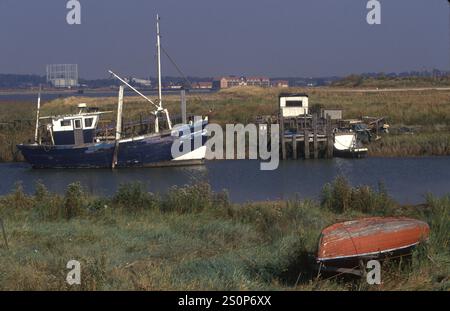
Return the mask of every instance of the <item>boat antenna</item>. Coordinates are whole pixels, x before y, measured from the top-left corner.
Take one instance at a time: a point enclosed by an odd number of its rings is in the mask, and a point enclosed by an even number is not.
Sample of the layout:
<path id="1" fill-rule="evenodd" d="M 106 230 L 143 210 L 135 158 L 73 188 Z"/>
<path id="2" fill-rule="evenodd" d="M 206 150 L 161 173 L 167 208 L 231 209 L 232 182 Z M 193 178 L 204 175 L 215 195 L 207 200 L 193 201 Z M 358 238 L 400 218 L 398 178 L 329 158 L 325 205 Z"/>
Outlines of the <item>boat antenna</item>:
<path id="1" fill-rule="evenodd" d="M 39 89 L 37 105 L 36 119 L 35 132 L 34 140 L 37 145 L 38 141 L 39 123 L 40 108 L 41 100 L 41 86 L 40 84 Z"/>

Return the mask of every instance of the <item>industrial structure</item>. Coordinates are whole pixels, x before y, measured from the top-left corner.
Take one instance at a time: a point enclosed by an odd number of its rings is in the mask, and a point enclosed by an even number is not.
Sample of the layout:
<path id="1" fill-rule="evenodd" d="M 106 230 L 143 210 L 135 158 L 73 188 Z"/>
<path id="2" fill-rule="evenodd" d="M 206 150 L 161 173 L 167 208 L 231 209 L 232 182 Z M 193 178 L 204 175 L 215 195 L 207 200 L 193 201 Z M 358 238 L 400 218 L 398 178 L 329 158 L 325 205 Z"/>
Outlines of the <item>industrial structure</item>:
<path id="1" fill-rule="evenodd" d="M 47 83 L 50 83 L 53 87 L 60 88 L 70 88 L 78 86 L 78 64 L 51 64 L 46 66 L 46 71 Z"/>

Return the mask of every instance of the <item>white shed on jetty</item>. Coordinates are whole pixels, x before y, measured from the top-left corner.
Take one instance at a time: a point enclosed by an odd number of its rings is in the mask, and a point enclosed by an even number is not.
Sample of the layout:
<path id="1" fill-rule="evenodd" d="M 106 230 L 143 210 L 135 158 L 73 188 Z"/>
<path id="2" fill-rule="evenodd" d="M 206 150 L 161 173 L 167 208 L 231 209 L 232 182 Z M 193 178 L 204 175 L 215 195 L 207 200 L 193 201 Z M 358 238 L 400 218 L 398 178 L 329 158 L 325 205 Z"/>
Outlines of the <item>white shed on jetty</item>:
<path id="1" fill-rule="evenodd" d="M 303 93 L 290 94 L 286 93 L 281 93 L 279 96 L 279 101 L 280 115 L 283 117 L 296 117 L 302 115 L 308 114 L 308 95 Z"/>

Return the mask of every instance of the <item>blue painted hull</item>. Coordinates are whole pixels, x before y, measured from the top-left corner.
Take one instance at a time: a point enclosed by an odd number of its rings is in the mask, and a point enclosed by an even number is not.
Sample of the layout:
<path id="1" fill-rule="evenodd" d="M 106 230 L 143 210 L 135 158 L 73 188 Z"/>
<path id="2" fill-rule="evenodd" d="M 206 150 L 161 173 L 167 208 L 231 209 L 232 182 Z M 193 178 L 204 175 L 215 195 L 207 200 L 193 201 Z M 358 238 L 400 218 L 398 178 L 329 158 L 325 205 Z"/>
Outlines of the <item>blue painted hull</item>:
<path id="1" fill-rule="evenodd" d="M 22 153 L 25 159 L 35 168 L 108 168 L 112 167 L 113 158 L 115 146 L 115 141 L 105 142 L 85 144 L 79 146 L 69 145 L 57 145 L 53 146 L 39 145 L 26 145 L 22 144 L 17 146 Z M 202 161 L 173 161 L 171 150 L 173 142 L 178 137 L 174 137 L 169 134 L 163 135 L 148 135 L 128 141 L 123 141 L 119 144 L 116 168 L 129 167 L 139 167 L 173 165 L 194 164 Z M 206 136 L 200 134 L 202 145 L 206 144 Z M 191 147 L 194 151 L 194 133 L 191 136 Z"/>

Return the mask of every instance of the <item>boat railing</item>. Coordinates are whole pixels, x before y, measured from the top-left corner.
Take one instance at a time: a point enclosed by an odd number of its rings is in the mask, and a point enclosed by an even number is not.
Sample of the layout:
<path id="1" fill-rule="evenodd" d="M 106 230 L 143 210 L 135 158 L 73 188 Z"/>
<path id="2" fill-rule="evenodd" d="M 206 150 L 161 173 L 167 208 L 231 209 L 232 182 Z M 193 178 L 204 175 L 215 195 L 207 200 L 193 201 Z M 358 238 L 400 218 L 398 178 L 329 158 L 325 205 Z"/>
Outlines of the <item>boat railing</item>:
<path id="1" fill-rule="evenodd" d="M 139 120 L 130 120 L 122 119 L 122 125 L 121 138 L 127 138 L 138 135 L 143 135 L 150 134 L 154 133 L 155 116 L 145 117 L 141 115 Z M 115 140 L 115 133 L 116 125 L 114 121 L 108 120 L 100 120 L 95 133 L 96 139 L 103 141 Z M 170 130 L 166 119 L 159 115 L 158 120 L 160 128 Z M 175 115 L 171 117 L 173 124 L 182 124 L 182 115 Z M 194 114 L 188 114 L 187 117 L 188 122 L 194 119 Z"/>

